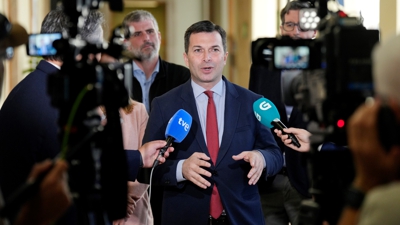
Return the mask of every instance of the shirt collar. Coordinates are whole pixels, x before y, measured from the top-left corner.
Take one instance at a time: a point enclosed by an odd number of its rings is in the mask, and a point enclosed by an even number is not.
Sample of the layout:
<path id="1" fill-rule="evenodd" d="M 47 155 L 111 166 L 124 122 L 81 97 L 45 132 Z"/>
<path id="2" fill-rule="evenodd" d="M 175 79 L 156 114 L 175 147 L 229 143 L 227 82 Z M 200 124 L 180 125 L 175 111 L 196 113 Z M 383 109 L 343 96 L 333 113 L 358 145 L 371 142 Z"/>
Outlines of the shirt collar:
<path id="1" fill-rule="evenodd" d="M 152 74 L 158 73 L 159 71 L 160 64 L 160 60 L 158 60 L 156 65 Z M 133 67 L 134 72 L 136 70 L 142 71 L 143 72 L 141 68 L 140 70 L 140 68 L 136 63 L 135 61 L 132 61 Z"/>
<path id="2" fill-rule="evenodd" d="M 202 94 L 207 90 L 196 83 L 192 80 L 191 79 L 191 83 L 193 90 L 193 92 L 196 99 L 198 97 Z M 212 91 L 220 96 L 222 96 L 224 82 L 222 78 L 211 90 Z"/>
<path id="3" fill-rule="evenodd" d="M 61 69 L 61 67 L 51 62 L 47 61 L 49 63 L 55 67 L 59 70 Z"/>

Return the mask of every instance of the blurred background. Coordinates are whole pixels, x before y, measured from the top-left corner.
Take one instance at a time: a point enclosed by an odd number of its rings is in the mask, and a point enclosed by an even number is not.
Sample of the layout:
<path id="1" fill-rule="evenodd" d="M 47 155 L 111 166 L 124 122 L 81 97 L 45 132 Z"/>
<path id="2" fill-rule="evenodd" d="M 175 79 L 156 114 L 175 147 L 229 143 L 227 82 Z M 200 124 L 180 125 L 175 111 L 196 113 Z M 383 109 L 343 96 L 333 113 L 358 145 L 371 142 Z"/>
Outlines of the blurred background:
<path id="1" fill-rule="evenodd" d="M 183 65 L 184 40 L 183 36 L 187 27 L 200 20 L 208 19 L 222 26 L 228 33 L 228 61 L 223 74 L 231 81 L 246 88 L 248 87 L 249 73 L 251 62 L 251 42 L 261 37 L 275 37 L 279 32 L 280 19 L 279 12 L 289 0 L 124 0 L 124 12 L 110 12 L 107 2 L 103 2 L 100 10 L 105 14 L 106 22 L 104 29 L 104 39 L 108 40 L 112 29 L 121 23 L 124 16 L 129 12 L 136 9 L 143 9 L 151 12 L 157 19 L 162 37 L 160 55 L 164 60 Z M 352 16 L 362 16 L 364 20 L 364 26 L 368 29 L 380 29 L 382 41 L 400 31 L 400 9 L 400 0 L 337 0 L 331 7 L 341 8 Z M 60 2 L 59 0 L 0 0 L 0 13 L 4 14 L 12 22 L 18 22 L 30 33 L 39 33 L 42 20 L 51 9 L 55 9 Z M 27 56 L 25 46 L 19 46 L 15 51 L 13 59 L 6 62 L 5 79 L 0 106 L 12 88 L 30 72 L 40 58 L 34 58 Z"/>

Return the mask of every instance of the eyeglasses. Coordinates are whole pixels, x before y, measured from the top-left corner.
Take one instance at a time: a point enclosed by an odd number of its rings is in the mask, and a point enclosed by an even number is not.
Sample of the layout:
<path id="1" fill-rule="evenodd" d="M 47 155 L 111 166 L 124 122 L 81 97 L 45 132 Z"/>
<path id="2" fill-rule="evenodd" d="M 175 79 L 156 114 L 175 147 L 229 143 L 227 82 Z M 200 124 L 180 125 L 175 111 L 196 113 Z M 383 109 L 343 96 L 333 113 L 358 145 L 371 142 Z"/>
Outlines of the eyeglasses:
<path id="1" fill-rule="evenodd" d="M 299 24 L 299 23 L 286 22 L 283 24 L 283 28 L 284 30 L 290 32 L 288 31 L 293 31 L 296 26 L 298 27 L 299 31 L 303 32 L 308 31 L 303 29 L 302 29 Z"/>

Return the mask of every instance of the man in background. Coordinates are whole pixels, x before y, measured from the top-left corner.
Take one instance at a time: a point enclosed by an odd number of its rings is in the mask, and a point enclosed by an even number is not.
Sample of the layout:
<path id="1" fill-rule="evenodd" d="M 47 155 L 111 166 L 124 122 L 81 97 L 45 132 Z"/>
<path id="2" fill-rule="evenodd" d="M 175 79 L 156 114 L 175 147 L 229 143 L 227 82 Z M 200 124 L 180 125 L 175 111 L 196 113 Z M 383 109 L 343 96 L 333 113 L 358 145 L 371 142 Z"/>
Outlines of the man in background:
<path id="1" fill-rule="evenodd" d="M 134 79 L 133 77 L 132 98 L 135 100 L 144 103 L 148 112 L 151 110 L 151 103 L 154 98 L 163 94 L 175 87 L 187 81 L 190 77 L 190 71 L 185 67 L 162 60 L 159 53 L 161 42 L 161 34 L 156 20 L 150 12 L 142 10 L 136 10 L 126 15 L 123 21 L 123 25 L 126 31 L 126 41 L 128 50 L 132 52 L 135 58 L 132 60 Z"/>
<path id="2" fill-rule="evenodd" d="M 300 206 L 302 200 L 310 197 L 308 192 L 309 184 L 309 180 L 305 163 L 302 160 L 302 153 L 292 145 L 292 148 L 286 146 L 277 138 L 277 142 L 281 149 L 284 155 L 285 163 L 281 172 L 273 178 L 266 181 L 259 181 L 259 187 L 266 223 L 267 225 L 286 225 L 290 222 L 293 225 L 297 225 L 299 221 Z M 289 127 L 306 128 L 306 124 L 300 111 L 295 107 L 285 105 L 281 97 L 282 89 L 281 80 L 285 73 L 299 73 L 302 71 L 270 71 L 266 66 L 256 65 L 252 64 L 250 73 L 249 89 L 264 96 L 273 102 L 277 107 L 281 117 L 281 121 Z M 281 11 L 280 15 L 282 23 L 281 22 L 280 31 L 282 36 L 288 36 L 293 39 L 311 39 L 315 37 L 317 31 L 312 31 L 302 30 L 299 25 L 299 10 L 311 7 L 310 3 L 295 0 L 289 2 Z"/>

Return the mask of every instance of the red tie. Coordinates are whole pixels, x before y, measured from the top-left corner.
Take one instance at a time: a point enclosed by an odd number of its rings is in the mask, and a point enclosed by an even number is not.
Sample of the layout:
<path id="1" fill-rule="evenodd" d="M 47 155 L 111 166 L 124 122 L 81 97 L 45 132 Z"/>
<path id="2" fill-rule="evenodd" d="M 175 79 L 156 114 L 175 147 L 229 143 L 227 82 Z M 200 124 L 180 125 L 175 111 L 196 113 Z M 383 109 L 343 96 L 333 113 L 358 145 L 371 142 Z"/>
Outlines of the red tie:
<path id="1" fill-rule="evenodd" d="M 213 98 L 213 92 L 208 90 L 204 92 L 208 97 L 207 115 L 206 124 L 206 135 L 208 151 L 209 151 L 211 159 L 215 165 L 216 164 L 219 148 L 219 142 L 218 127 L 216 115 L 216 109 Z M 213 218 L 217 219 L 221 215 L 223 208 L 219 193 L 215 183 L 214 184 L 211 197 L 210 208 L 210 214 Z"/>

